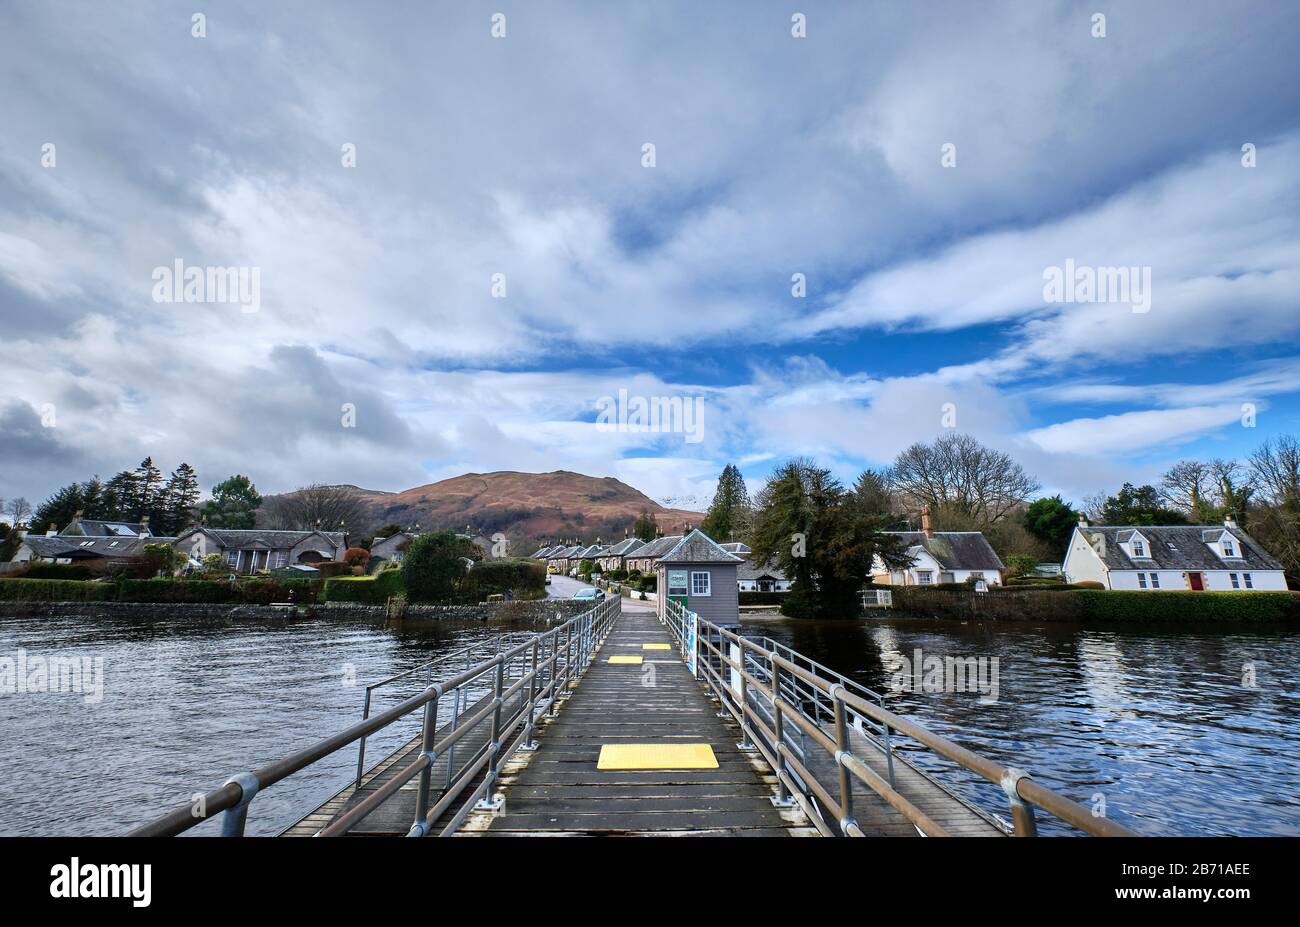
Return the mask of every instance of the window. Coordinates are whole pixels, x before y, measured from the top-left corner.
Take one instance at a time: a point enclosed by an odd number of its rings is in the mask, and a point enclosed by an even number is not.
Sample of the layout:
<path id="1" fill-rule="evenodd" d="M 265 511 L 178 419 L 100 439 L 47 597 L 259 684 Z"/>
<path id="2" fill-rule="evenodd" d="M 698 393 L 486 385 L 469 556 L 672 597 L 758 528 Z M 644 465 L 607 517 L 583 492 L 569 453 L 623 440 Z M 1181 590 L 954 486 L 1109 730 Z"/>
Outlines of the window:
<path id="1" fill-rule="evenodd" d="M 1244 573 L 1243 576 L 1246 589 L 1253 589 L 1253 584 L 1252 577 L 1250 573 Z"/>
<path id="2" fill-rule="evenodd" d="M 1151 573 L 1150 576 L 1151 585 L 1153 589 L 1160 589 L 1160 584 L 1159 575 L 1156 573 Z"/>
<path id="3" fill-rule="evenodd" d="M 708 571 L 691 572 L 691 590 L 690 594 L 693 596 L 710 596 L 711 592 L 710 583 L 711 575 Z"/>
<path id="4" fill-rule="evenodd" d="M 1145 558 L 1145 550 L 1143 542 L 1134 540 L 1132 544 L 1134 558 Z"/>
<path id="5" fill-rule="evenodd" d="M 226 560 L 229 565 L 236 566 L 238 562 L 239 551 L 234 550 L 226 552 Z"/>
<path id="6" fill-rule="evenodd" d="M 917 581 L 919 585 L 928 585 L 933 583 L 933 576 L 932 571 L 917 571 Z"/>
<path id="7" fill-rule="evenodd" d="M 274 565 L 276 569 L 285 568 L 288 564 L 288 551 L 276 551 Z"/>
<path id="8" fill-rule="evenodd" d="M 1139 572 L 1137 576 L 1139 588 L 1144 589 L 1148 588 L 1147 576 L 1145 573 Z"/>
<path id="9" fill-rule="evenodd" d="M 93 539 L 92 540 L 84 541 L 79 544 L 79 547 L 84 548 L 91 547 L 94 543 Z"/>
<path id="10" fill-rule="evenodd" d="M 969 573 L 969 577 L 975 580 L 981 580 L 985 579 L 985 575 L 983 571 L 972 571 Z"/>
<path id="11" fill-rule="evenodd" d="M 1239 589 L 1240 587 L 1239 577 L 1237 573 L 1229 573 L 1232 589 Z"/>

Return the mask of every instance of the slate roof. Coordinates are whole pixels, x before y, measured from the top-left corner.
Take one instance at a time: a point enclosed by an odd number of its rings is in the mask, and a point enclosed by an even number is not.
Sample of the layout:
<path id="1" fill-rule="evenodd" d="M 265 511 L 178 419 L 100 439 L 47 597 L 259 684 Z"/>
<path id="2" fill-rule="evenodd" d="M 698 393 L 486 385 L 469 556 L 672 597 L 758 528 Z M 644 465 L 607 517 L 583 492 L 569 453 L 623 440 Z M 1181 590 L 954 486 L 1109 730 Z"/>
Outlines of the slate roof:
<path id="1" fill-rule="evenodd" d="M 561 546 L 556 548 L 548 555 L 548 559 L 568 559 L 582 549 L 581 546 Z"/>
<path id="2" fill-rule="evenodd" d="M 125 558 L 143 556 L 146 544 L 163 544 L 175 542 L 176 538 L 155 536 L 145 538 L 131 537 L 93 537 L 28 535 L 23 541 L 38 557 L 49 558 L 89 559 L 94 557 Z"/>
<path id="3" fill-rule="evenodd" d="M 618 556 L 627 554 L 631 551 L 641 546 L 643 542 L 639 538 L 631 537 L 607 548 L 602 556 Z"/>
<path id="4" fill-rule="evenodd" d="M 927 537 L 923 531 L 894 531 L 885 533 L 901 539 L 905 548 L 920 547 L 936 560 L 944 570 L 1001 571 L 1006 568 L 981 532 L 933 532 L 933 537 Z"/>
<path id="5" fill-rule="evenodd" d="M 548 546 L 543 546 L 536 551 L 531 557 L 531 559 L 544 559 L 546 555 L 551 548 Z"/>
<path id="6" fill-rule="evenodd" d="M 152 536 L 147 524 L 132 522 L 76 518 L 60 533 L 70 536 L 99 537 L 138 537 L 142 531 Z M 77 529 L 81 531 L 79 535 L 70 533 Z"/>
<path id="7" fill-rule="evenodd" d="M 580 547 L 573 556 L 579 559 L 590 559 L 599 555 L 605 548 L 601 545 L 592 545 L 585 547 Z"/>
<path id="8" fill-rule="evenodd" d="M 646 542 L 641 546 L 629 552 L 626 556 L 631 559 L 657 558 L 669 550 L 681 540 L 681 536 L 669 536 L 659 538 Z"/>
<path id="9" fill-rule="evenodd" d="M 665 552 L 658 556 L 659 561 L 667 563 L 741 563 L 742 558 L 725 550 L 717 543 L 697 529 L 694 529 Z"/>
<path id="10" fill-rule="evenodd" d="M 764 564 L 758 564 L 747 558 L 737 567 L 737 580 L 756 580 L 760 578 L 767 577 L 775 580 L 784 581 L 788 578 L 773 559 Z"/>
<path id="11" fill-rule="evenodd" d="M 723 542 L 719 544 L 720 547 L 730 553 L 741 555 L 745 555 L 752 553 L 752 549 L 746 543 L 733 541 L 731 542 Z"/>
<path id="12" fill-rule="evenodd" d="M 1240 528 L 1230 530 L 1205 526 L 1090 526 L 1076 529 L 1084 533 L 1107 567 L 1112 570 L 1165 570 L 1188 571 L 1239 569 L 1281 570 L 1283 565 Z M 1229 533 L 1238 540 L 1236 546 L 1241 557 L 1223 559 L 1207 545 L 1207 541 L 1216 541 L 1225 533 Z M 1146 558 L 1131 559 L 1121 544 L 1138 532 L 1148 540 Z"/>
<path id="13" fill-rule="evenodd" d="M 317 531 L 250 529 L 220 529 L 204 527 L 200 529 L 213 537 L 226 549 L 245 549 L 254 548 L 285 549 L 293 547 L 310 537 L 318 534 L 326 538 L 336 549 L 345 546 L 345 534 L 341 532 Z M 181 537 L 187 536 L 192 532 L 188 532 Z"/>

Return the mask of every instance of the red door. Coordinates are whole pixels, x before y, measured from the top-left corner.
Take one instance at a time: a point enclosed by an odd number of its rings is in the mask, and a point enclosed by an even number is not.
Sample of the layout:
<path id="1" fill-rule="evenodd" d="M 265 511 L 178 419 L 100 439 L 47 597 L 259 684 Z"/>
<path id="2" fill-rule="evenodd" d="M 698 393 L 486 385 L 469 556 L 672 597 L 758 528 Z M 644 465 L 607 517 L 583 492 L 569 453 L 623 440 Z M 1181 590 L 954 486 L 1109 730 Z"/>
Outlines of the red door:
<path id="1" fill-rule="evenodd" d="M 1189 578 L 1190 586 L 1193 591 L 1204 591 L 1203 573 L 1195 572 L 1189 574 Z"/>

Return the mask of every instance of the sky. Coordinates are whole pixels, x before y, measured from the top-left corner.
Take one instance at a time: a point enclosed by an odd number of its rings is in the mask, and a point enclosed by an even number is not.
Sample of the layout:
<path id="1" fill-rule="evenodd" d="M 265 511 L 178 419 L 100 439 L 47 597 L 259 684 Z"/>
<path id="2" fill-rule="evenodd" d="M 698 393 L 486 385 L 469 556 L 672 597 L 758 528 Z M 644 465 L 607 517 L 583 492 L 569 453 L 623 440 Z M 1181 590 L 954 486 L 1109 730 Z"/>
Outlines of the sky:
<path id="1" fill-rule="evenodd" d="M 318 481 L 394 491 L 471 471 L 565 469 L 625 480 L 658 500 L 705 504 L 725 463 L 737 462 L 753 490 L 783 459 L 811 455 L 847 482 L 914 443 L 959 430 L 1012 455 L 1049 491 L 1073 500 L 1153 479 L 1180 457 L 1242 457 L 1270 436 L 1300 430 L 1300 7 L 1278 2 L 761 3 L 207 4 L 201 22 L 175 3 L 7 3 L 0 42 L 0 497 L 42 499 L 62 484 L 135 466 L 146 454 L 165 470 L 189 461 L 205 487 L 239 471 L 270 493 Z M 607 410 L 622 390 L 630 403 L 679 399 L 701 414 L 648 432 L 610 428 Z M 1047 292 L 1051 272 L 1124 267 L 1127 290 Z M 247 296 L 167 284 L 179 260 L 183 268 L 243 270 Z"/>

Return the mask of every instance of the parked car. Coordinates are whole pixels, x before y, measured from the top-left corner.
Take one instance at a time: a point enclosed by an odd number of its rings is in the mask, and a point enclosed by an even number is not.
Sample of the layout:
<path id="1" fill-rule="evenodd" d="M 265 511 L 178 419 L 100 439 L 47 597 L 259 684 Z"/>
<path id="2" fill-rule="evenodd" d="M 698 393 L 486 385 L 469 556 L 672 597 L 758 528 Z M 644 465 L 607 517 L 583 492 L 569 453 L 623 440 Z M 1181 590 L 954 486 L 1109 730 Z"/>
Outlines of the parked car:
<path id="1" fill-rule="evenodd" d="M 601 590 L 594 588 L 585 588 L 575 593 L 571 598 L 574 600 L 589 601 L 603 601 L 604 595 Z"/>

